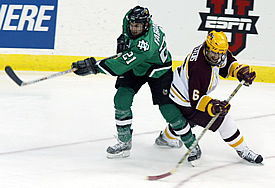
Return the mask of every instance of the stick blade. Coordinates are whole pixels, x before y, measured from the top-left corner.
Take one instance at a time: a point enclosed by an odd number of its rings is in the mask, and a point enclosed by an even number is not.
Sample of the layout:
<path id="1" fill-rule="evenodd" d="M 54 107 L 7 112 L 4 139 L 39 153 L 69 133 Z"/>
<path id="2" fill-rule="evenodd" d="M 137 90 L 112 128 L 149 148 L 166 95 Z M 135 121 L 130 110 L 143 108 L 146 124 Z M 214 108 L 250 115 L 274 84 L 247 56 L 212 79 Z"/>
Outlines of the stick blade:
<path id="1" fill-rule="evenodd" d="M 5 71 L 7 74 L 14 82 L 20 86 L 22 86 L 23 82 L 21 79 L 19 79 L 13 70 L 10 66 L 6 66 L 5 69 Z"/>
<path id="2" fill-rule="evenodd" d="M 173 174 L 170 172 L 166 173 L 160 175 L 152 176 L 147 176 L 146 179 L 152 181 L 161 179 L 171 175 Z"/>

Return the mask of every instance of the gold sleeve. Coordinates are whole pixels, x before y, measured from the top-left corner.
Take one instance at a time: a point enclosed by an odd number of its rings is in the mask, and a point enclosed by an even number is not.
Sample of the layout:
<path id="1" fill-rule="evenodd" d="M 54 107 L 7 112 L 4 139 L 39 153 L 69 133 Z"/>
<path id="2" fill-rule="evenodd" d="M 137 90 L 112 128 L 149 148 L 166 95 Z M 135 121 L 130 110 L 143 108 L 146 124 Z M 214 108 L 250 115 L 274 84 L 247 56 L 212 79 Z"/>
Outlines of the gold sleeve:
<path id="1" fill-rule="evenodd" d="M 239 65 L 240 64 L 236 61 L 237 62 L 232 63 L 229 69 L 229 75 L 232 77 L 236 77 L 235 74 L 234 75 L 236 69 Z"/>
<path id="2" fill-rule="evenodd" d="M 203 95 L 197 105 L 197 110 L 199 110 L 203 112 L 207 111 L 206 110 L 206 108 L 208 104 L 212 99 L 212 98 L 206 95 L 204 95 L 204 97 Z"/>

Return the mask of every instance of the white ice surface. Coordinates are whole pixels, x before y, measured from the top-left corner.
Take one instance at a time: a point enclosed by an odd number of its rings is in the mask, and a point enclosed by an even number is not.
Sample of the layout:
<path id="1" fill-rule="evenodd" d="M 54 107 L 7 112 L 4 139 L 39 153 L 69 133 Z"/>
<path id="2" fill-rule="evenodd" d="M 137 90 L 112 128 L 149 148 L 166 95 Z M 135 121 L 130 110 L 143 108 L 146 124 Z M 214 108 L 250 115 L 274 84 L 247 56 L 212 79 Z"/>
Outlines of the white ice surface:
<path id="1" fill-rule="evenodd" d="M 242 87 L 232 100 L 230 113 L 235 119 L 238 127 L 244 135 L 249 147 L 264 156 L 264 165 L 254 165 L 248 164 L 237 156 L 236 152 L 221 140 L 219 133 L 214 133 L 209 131 L 205 134 L 200 143 L 203 152 L 201 162 L 195 167 L 191 167 L 186 161 L 181 165 L 177 172 L 166 178 L 156 181 L 149 181 L 144 178 L 149 175 L 158 175 L 172 170 L 187 150 L 183 148 L 179 149 L 164 149 L 154 146 L 154 140 L 166 125 L 157 107 L 152 105 L 150 91 L 146 84 L 135 97 L 132 110 L 134 114 L 133 127 L 134 131 L 133 140 L 133 147 L 129 158 L 111 160 L 106 158 L 105 150 L 108 146 L 117 143 L 113 135 L 116 131 L 115 127 L 113 103 L 115 78 L 107 75 L 94 75 L 83 77 L 70 74 L 37 83 L 29 86 L 19 87 L 1 70 L 0 75 L 0 188 L 71 188 L 102 187 L 135 188 L 154 187 L 158 188 L 179 187 L 212 187 L 235 188 L 254 187 L 271 188 L 275 187 L 275 151 L 274 146 L 275 124 L 275 84 L 255 83 L 250 87 Z M 219 86 L 211 96 L 221 99 L 227 99 L 239 82 L 222 80 Z M 51 74 L 50 72 L 25 72 L 17 71 L 18 76 L 24 81 L 30 81 Z M 196 126 L 193 130 L 198 136 L 201 132 L 202 128 Z"/>

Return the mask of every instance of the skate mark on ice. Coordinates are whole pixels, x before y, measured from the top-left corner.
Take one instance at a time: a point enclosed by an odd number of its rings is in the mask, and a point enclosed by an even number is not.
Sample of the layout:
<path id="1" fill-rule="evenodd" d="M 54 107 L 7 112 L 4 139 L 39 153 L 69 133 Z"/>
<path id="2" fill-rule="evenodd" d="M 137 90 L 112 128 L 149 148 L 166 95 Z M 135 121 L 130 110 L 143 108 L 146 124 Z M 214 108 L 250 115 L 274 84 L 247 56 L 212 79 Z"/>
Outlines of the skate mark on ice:
<path id="1" fill-rule="evenodd" d="M 52 149 L 52 148 L 65 147 L 75 145 L 85 144 L 89 143 L 96 142 L 104 141 L 114 139 L 113 137 L 109 137 L 111 138 L 106 138 L 91 140 L 77 142 L 61 144 L 49 146 L 40 147 L 27 149 L 19 150 L 15 151 L 5 152 L 0 153 L 0 155 L 7 155 L 19 153 L 35 151 L 41 150 Z M 156 133 L 160 131 L 153 131 L 152 132 L 148 132 L 136 134 L 133 135 L 138 136 L 148 134 Z"/>
<path id="2" fill-rule="evenodd" d="M 5 152 L 0 153 L 0 155 L 4 155 L 20 153 L 25 152 L 40 150 L 55 148 L 62 147 L 70 146 L 74 145 L 85 144 L 92 142 L 97 142 L 109 140 L 113 139 L 111 136 L 110 138 L 106 138 L 91 140 L 78 142 L 62 144 L 55 145 L 49 146 L 40 147 L 27 149 L 19 150 L 15 151 Z M 236 121 L 239 121 L 251 119 L 265 118 L 268 117 L 275 116 L 275 114 L 267 114 L 265 115 L 261 115 L 252 117 L 248 117 L 244 118 L 236 119 Z M 134 134 L 134 136 L 139 136 L 149 134 L 157 133 L 161 130 L 156 130 L 158 131 L 154 131 L 141 133 Z"/>
<path id="3" fill-rule="evenodd" d="M 220 169 L 225 168 L 229 166 L 232 166 L 237 164 L 241 164 L 243 163 L 241 160 L 240 162 L 236 162 L 228 164 L 218 166 L 214 167 L 213 167 L 209 169 L 204 170 L 193 175 L 192 175 L 185 179 L 175 186 L 175 188 L 183 187 L 186 183 L 195 178 L 202 175 L 207 173 L 210 172 Z M 265 157 L 264 159 L 275 159 L 275 156 L 267 156 L 269 157 Z M 256 163 L 255 165 L 257 165 Z"/>

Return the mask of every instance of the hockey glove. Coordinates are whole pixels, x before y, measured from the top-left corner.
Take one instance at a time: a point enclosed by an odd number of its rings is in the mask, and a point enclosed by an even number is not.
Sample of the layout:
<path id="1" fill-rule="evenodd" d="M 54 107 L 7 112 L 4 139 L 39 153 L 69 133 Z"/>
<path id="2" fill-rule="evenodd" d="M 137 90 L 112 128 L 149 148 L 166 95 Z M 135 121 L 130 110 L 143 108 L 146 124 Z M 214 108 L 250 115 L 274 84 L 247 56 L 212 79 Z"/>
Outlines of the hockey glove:
<path id="1" fill-rule="evenodd" d="M 234 76 L 238 78 L 237 79 L 241 82 L 243 80 L 245 81 L 244 85 L 247 86 L 251 85 L 255 78 L 256 78 L 256 74 L 255 71 L 253 71 L 251 67 L 248 65 L 242 64 L 244 65 L 240 65 L 237 67 L 236 68 L 234 72 Z"/>
<path id="2" fill-rule="evenodd" d="M 121 34 L 117 39 L 117 54 L 126 50 L 126 45 L 125 38 L 123 34 Z"/>
<path id="3" fill-rule="evenodd" d="M 95 66 L 96 62 L 96 59 L 93 57 L 80 61 L 79 61 L 72 63 L 72 68 L 77 68 L 77 69 L 74 73 L 81 76 L 85 76 L 91 74 L 95 74 L 99 73 L 99 71 L 97 67 Z"/>
<path id="4" fill-rule="evenodd" d="M 208 103 L 207 107 L 207 111 L 210 116 L 215 116 L 217 113 L 221 112 L 220 116 L 225 116 L 229 111 L 231 106 L 226 100 L 224 101 L 220 101 L 216 99 L 213 99 Z"/>

